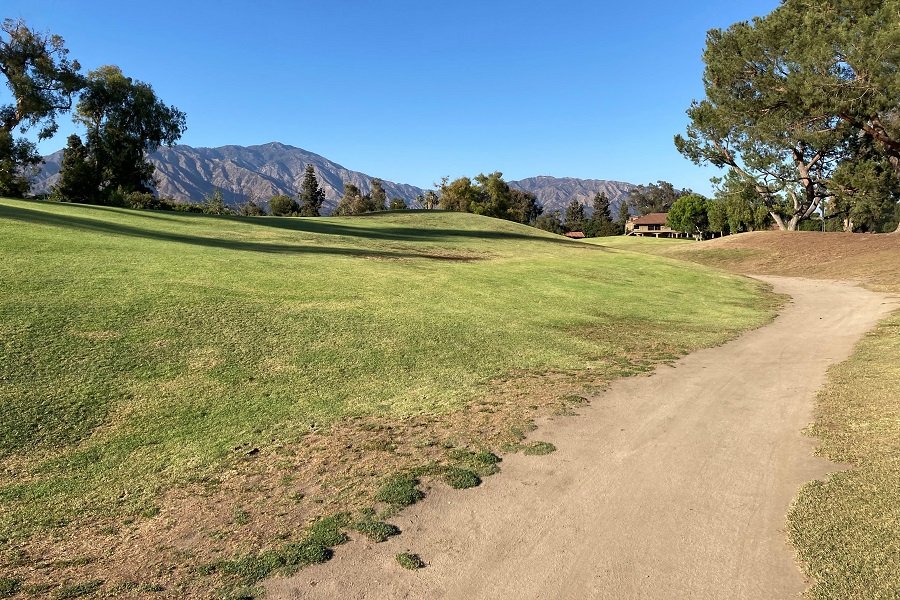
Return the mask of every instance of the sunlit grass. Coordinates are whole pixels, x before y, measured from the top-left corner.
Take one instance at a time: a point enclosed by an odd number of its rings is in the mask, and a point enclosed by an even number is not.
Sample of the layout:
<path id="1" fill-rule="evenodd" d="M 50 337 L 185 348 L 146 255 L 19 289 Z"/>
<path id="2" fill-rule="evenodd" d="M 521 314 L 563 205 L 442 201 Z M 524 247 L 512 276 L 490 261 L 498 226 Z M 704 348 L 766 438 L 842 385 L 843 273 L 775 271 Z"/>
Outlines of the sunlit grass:
<path id="1" fill-rule="evenodd" d="M 20 537 L 82 517 L 145 511 L 164 489 L 219 472 L 240 445 L 261 446 L 269 442 L 298 443 L 306 433 L 352 415 L 396 417 L 453 411 L 489 389 L 492 380 L 507 373 L 598 368 L 633 355 L 660 360 L 722 341 L 770 319 L 773 304 L 760 285 L 697 266 L 586 245 L 508 222 L 455 213 L 395 213 L 361 218 L 239 219 L 4 200 L 0 201 L 0 455 L 0 539 Z"/>

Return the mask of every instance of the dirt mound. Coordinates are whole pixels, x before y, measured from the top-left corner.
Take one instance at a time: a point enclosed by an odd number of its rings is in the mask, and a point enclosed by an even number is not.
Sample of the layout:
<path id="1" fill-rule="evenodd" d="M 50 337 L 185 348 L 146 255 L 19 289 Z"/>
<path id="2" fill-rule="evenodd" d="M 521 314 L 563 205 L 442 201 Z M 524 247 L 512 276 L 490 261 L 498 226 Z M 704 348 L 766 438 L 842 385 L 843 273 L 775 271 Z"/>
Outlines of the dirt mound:
<path id="1" fill-rule="evenodd" d="M 900 291 L 900 234 L 867 234 L 765 231 L 740 234 L 678 248 L 670 253 L 676 257 L 746 273 L 785 275 L 827 279 L 859 280 L 879 289 Z"/>

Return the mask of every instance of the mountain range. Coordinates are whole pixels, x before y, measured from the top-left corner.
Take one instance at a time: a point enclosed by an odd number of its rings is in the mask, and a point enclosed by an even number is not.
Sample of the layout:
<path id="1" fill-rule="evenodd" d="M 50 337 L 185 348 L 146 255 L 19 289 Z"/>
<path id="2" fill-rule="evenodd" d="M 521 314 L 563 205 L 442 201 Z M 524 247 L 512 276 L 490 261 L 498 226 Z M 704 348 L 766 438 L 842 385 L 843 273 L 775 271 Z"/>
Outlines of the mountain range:
<path id="1" fill-rule="evenodd" d="M 159 196 L 184 201 L 198 201 L 216 189 L 220 189 L 227 203 L 237 206 L 249 199 L 265 201 L 277 194 L 295 195 L 299 189 L 306 164 L 312 164 L 326 196 L 324 212 L 331 212 L 342 195 L 345 182 L 353 183 L 364 193 L 370 191 L 372 176 L 349 169 L 315 153 L 276 142 L 253 146 L 225 146 L 216 148 L 194 147 L 183 145 L 161 148 L 149 157 L 156 167 L 157 191 Z M 585 205 L 590 213 L 591 201 L 596 193 L 602 191 L 610 198 L 614 216 L 620 203 L 635 186 L 624 182 L 540 176 L 508 182 L 511 187 L 534 193 L 546 211 L 555 210 L 563 212 L 573 197 Z M 44 166 L 33 181 L 32 193 L 47 193 L 58 179 L 62 155 L 61 150 L 44 158 Z M 416 197 L 426 191 L 414 185 L 382 181 L 388 198 L 400 197 L 411 207 L 417 207 Z"/>

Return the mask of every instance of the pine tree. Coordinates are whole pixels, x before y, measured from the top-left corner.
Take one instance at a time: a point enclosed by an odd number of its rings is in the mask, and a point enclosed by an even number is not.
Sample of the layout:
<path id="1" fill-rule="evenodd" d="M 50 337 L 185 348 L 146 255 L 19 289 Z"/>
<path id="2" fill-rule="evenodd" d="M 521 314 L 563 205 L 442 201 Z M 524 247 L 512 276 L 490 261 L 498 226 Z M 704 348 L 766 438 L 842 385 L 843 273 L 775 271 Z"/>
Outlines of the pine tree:
<path id="1" fill-rule="evenodd" d="M 618 216 L 616 222 L 618 229 L 618 234 L 624 234 L 626 229 L 626 225 L 630 217 L 630 213 L 628 205 L 626 199 L 622 199 L 621 203 L 619 207 Z"/>
<path id="2" fill-rule="evenodd" d="M 312 164 L 308 164 L 305 169 L 304 175 L 299 196 L 300 215 L 316 217 L 320 215 L 320 210 L 325 200 L 325 193 L 320 187 Z"/>
<path id="3" fill-rule="evenodd" d="M 374 178 L 371 183 L 371 190 L 369 196 L 369 208 L 373 211 L 383 211 L 385 208 L 387 197 L 386 193 L 384 189 L 382 179 Z"/>
<path id="4" fill-rule="evenodd" d="M 577 198 L 573 198 L 567 207 L 565 215 L 565 221 L 564 225 L 567 231 L 581 231 L 584 227 L 585 215 L 584 206 L 579 202 Z"/>
<path id="5" fill-rule="evenodd" d="M 593 199 L 594 219 L 612 222 L 611 207 L 609 199 L 604 192 L 598 192 Z"/>

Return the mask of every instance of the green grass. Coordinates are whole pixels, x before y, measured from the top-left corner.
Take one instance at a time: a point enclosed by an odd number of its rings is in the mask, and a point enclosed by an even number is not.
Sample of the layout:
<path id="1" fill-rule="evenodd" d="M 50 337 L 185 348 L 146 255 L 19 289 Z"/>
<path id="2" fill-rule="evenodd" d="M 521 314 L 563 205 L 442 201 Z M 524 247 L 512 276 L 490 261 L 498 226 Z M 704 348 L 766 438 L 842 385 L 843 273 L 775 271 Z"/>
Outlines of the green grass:
<path id="1" fill-rule="evenodd" d="M 897 398 L 900 387 L 900 315 L 894 315 L 865 337 L 850 359 L 830 370 L 827 386 L 820 395 L 815 423 L 810 432 L 824 441 L 820 452 L 829 459 L 852 464 L 855 468 L 837 473 L 824 480 L 812 482 L 803 488 L 789 514 L 789 532 L 808 573 L 815 580 L 807 596 L 818 600 L 884 600 L 900 598 L 900 403 Z"/>
<path id="2" fill-rule="evenodd" d="M 396 555 L 396 561 L 404 568 L 410 570 L 415 570 L 423 568 L 427 565 L 425 563 L 418 554 L 406 553 L 401 553 Z"/>
<path id="3" fill-rule="evenodd" d="M 718 343 L 771 318 L 773 303 L 758 284 L 674 261 L 593 247 L 511 223 L 464 214 L 395 213 L 363 218 L 243 219 L 0 200 L 0 540 L 21 538 L 80 519 L 152 511 L 164 490 L 218 474 L 240 447 L 266 449 L 271 442 L 298 443 L 310 431 L 352 416 L 395 418 L 452 412 L 490 389 L 491 381 L 510 372 L 589 371 L 602 380 L 643 364 Z"/>
<path id="4" fill-rule="evenodd" d="M 523 454 L 531 456 L 540 456 L 552 453 L 556 451 L 556 447 L 552 444 L 548 442 L 537 441 L 523 446 Z"/>
<path id="5" fill-rule="evenodd" d="M 419 482 L 417 478 L 411 476 L 406 474 L 397 474 L 387 478 L 376 493 L 375 500 L 389 504 L 395 507 L 403 507 L 411 505 L 424 498 L 424 494 L 417 487 Z"/>
<path id="6" fill-rule="evenodd" d="M 446 468 L 444 472 L 444 480 L 449 486 L 455 489 L 464 489 L 478 486 L 481 482 L 481 478 L 474 472 L 467 469 L 452 466 Z"/>
<path id="7" fill-rule="evenodd" d="M 104 580 L 93 580 L 71 584 L 67 584 L 60 587 L 53 595 L 54 600 L 60 600 L 83 597 L 94 593 L 103 585 Z"/>
<path id="8" fill-rule="evenodd" d="M 652 253 L 658 252 L 663 253 L 667 250 L 681 248 L 696 243 L 691 239 L 656 238 L 633 236 L 607 236 L 605 237 L 587 238 L 579 241 L 584 243 L 612 248 Z"/>
<path id="9" fill-rule="evenodd" d="M 390 537 L 399 535 L 401 532 L 399 528 L 391 524 L 377 520 L 372 515 L 355 522 L 352 526 L 353 529 L 361 533 L 371 540 L 378 543 L 385 541 Z"/>
<path id="10" fill-rule="evenodd" d="M 21 587 L 21 582 L 17 579 L 5 577 L 0 577 L 0 598 L 7 598 L 16 594 Z"/>
<path id="11" fill-rule="evenodd" d="M 219 572 L 239 590 L 251 586 L 274 573 L 290 574 L 305 566 L 325 562 L 332 557 L 332 547 L 346 543 L 349 538 L 342 530 L 350 525 L 349 515 L 340 514 L 320 519 L 315 523 L 302 541 L 284 544 L 278 548 L 250 554 L 230 560 L 223 560 L 211 565 L 207 565 L 200 570 L 207 575 Z"/>

